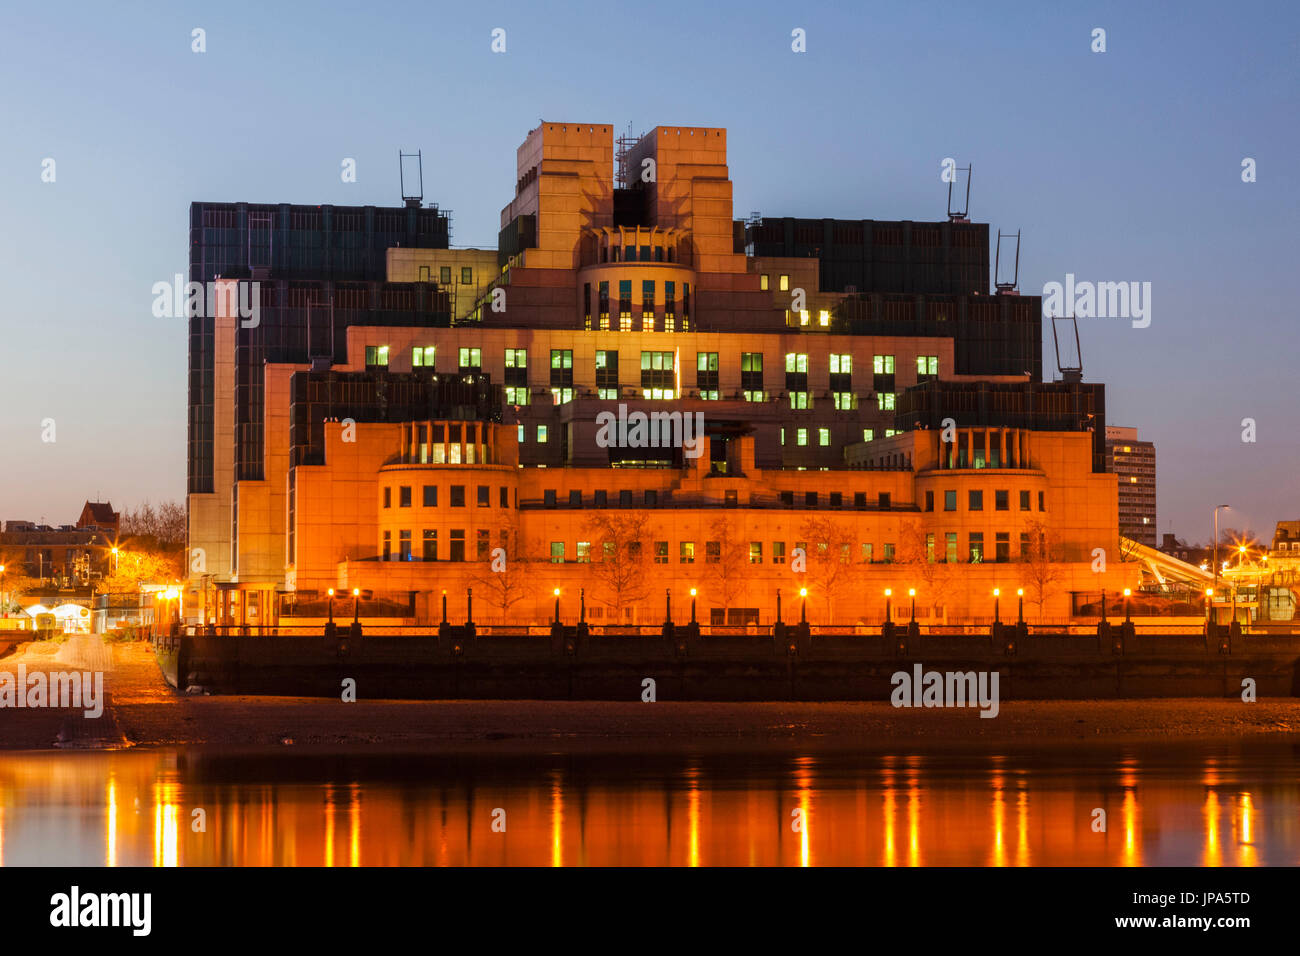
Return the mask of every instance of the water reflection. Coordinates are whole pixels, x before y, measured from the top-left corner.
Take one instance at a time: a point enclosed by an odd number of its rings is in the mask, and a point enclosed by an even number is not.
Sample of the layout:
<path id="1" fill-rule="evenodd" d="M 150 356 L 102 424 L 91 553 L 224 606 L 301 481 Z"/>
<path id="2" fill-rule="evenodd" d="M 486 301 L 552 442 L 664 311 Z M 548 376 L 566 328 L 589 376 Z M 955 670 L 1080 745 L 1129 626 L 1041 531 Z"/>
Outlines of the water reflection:
<path id="1" fill-rule="evenodd" d="M 0 865 L 552 865 L 994 865 L 1294 865 L 1300 858 L 1300 756 L 1289 746 L 1246 751 L 1059 754 L 804 754 L 403 756 L 223 755 L 163 752 L 0 756 Z M 1094 825 L 1104 810 L 1105 831 Z"/>

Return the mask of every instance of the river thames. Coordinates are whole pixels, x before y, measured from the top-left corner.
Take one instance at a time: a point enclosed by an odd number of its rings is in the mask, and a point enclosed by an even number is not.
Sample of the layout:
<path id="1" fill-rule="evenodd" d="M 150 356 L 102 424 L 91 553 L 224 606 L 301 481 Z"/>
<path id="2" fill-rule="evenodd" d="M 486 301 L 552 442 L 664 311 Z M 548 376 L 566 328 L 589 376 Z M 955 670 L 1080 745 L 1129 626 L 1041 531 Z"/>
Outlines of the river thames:
<path id="1" fill-rule="evenodd" d="M 240 753 L 171 750 L 0 754 L 0 861 L 3 865 L 228 866 L 520 865 L 524 866 L 689 865 L 1051 866 L 1294 865 L 1300 862 L 1300 747 L 1273 741 L 1243 745 L 1098 745 L 1079 749 L 1012 747 L 987 752 L 787 749 L 769 746 L 672 753 L 550 750 L 485 754 L 313 753 L 288 747 L 278 752 Z"/>

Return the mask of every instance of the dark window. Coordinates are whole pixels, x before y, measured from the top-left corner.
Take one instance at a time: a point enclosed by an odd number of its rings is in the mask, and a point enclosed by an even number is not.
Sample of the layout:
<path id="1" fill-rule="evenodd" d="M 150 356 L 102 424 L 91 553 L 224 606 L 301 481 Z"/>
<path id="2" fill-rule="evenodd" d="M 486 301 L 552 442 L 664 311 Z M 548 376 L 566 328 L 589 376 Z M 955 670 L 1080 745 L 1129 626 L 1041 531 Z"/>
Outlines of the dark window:
<path id="1" fill-rule="evenodd" d="M 544 506 L 548 508 L 552 508 L 556 507 L 556 496 L 557 494 L 555 489 L 546 489 L 544 492 Z"/>
<path id="2" fill-rule="evenodd" d="M 476 532 L 476 556 L 478 561 L 487 561 L 489 558 L 490 542 L 490 531 L 486 529 L 478 529 Z"/>
<path id="3" fill-rule="evenodd" d="M 499 506 L 502 508 L 509 508 L 509 496 L 508 489 L 503 486 L 499 488 Z"/>
<path id="4" fill-rule="evenodd" d="M 383 508 L 391 508 L 391 488 L 385 487 L 383 490 Z"/>
<path id="5" fill-rule="evenodd" d="M 657 506 L 658 502 L 658 494 L 656 490 L 646 490 L 644 493 L 644 504 L 647 506 Z"/>
<path id="6" fill-rule="evenodd" d="M 865 509 L 866 507 L 866 492 L 859 492 L 854 495 L 854 508 Z"/>
<path id="7" fill-rule="evenodd" d="M 934 493 L 932 490 L 926 492 L 925 503 L 925 510 L 928 512 L 934 512 Z"/>
<path id="8" fill-rule="evenodd" d="M 973 511 L 983 511 L 983 503 L 982 490 L 970 490 L 968 493 L 968 510 Z"/>
<path id="9" fill-rule="evenodd" d="M 450 503 L 451 507 L 465 507 L 465 486 L 458 486 L 454 485 L 450 487 Z"/>
<path id="10" fill-rule="evenodd" d="M 477 486 L 477 503 L 479 507 L 490 507 L 490 486 Z"/>
<path id="11" fill-rule="evenodd" d="M 1019 507 L 1021 511 L 1027 511 L 1031 510 L 1031 493 L 1027 490 L 1023 490 L 1019 492 Z"/>
<path id="12" fill-rule="evenodd" d="M 1005 532 L 997 532 L 995 538 L 995 560 L 998 562 L 1006 562 L 1010 560 L 1010 544 L 1009 533 Z"/>
<path id="13" fill-rule="evenodd" d="M 619 503 L 620 507 L 630 507 L 632 504 L 632 494 L 631 490 L 621 490 L 619 493 Z"/>
<path id="14" fill-rule="evenodd" d="M 461 272 L 461 284 L 469 285 L 473 283 L 472 271 L 472 267 L 462 267 Z"/>
<path id="15" fill-rule="evenodd" d="M 441 266 L 440 269 L 439 281 L 441 285 L 449 285 L 452 280 L 452 270 L 450 266 Z"/>
<path id="16" fill-rule="evenodd" d="M 957 494 L 956 490 L 945 490 L 944 495 L 944 511 L 957 511 Z"/>
<path id="17" fill-rule="evenodd" d="M 805 507 L 817 507 L 818 503 L 818 492 L 805 492 Z"/>
<path id="18" fill-rule="evenodd" d="M 437 529 L 425 529 L 423 532 L 423 549 L 422 556 L 424 561 L 436 561 L 438 557 Z"/>
<path id="19" fill-rule="evenodd" d="M 450 560 L 454 562 L 463 562 L 465 559 L 465 531 L 462 529 L 452 529 L 451 533 L 450 550 Z"/>
<path id="20" fill-rule="evenodd" d="M 579 490 L 570 490 L 569 495 L 568 503 L 570 507 L 578 508 L 582 508 L 582 492 Z"/>
<path id="21" fill-rule="evenodd" d="M 399 507 L 411 507 L 412 503 L 412 488 L 409 486 L 401 486 L 399 489 Z"/>
<path id="22" fill-rule="evenodd" d="M 793 507 L 794 500 L 793 500 L 793 491 L 784 491 L 780 493 L 780 499 L 783 505 L 787 507 Z"/>
<path id="23" fill-rule="evenodd" d="M 425 485 L 423 488 L 423 507 L 437 507 L 437 493 L 438 489 L 436 485 Z"/>
<path id="24" fill-rule="evenodd" d="M 618 397 L 619 378 L 618 371 L 618 352 L 613 350 L 597 350 L 595 361 L 595 374 L 598 397 L 605 399 L 613 399 Z"/>
<path id="25" fill-rule="evenodd" d="M 995 490 L 995 510 L 1000 511 L 1009 511 L 1009 491 L 1005 490 Z"/>
<path id="26" fill-rule="evenodd" d="M 891 506 L 891 494 L 887 492 L 880 492 L 878 495 L 878 508 L 881 510 L 890 510 Z"/>
<path id="27" fill-rule="evenodd" d="M 607 507 L 607 490 L 598 490 L 594 492 L 595 505 L 598 507 Z"/>
<path id="28" fill-rule="evenodd" d="M 842 493 L 838 492 L 832 492 L 830 495 L 830 507 L 837 509 L 842 507 Z"/>
<path id="29" fill-rule="evenodd" d="M 738 491 L 735 489 L 725 489 L 724 502 L 727 507 L 734 507 L 738 505 Z"/>
<path id="30" fill-rule="evenodd" d="M 399 530 L 399 560 L 404 561 L 408 561 L 412 560 L 412 539 L 410 530 Z"/>
<path id="31" fill-rule="evenodd" d="M 1038 491 L 1038 509 L 1040 512 L 1045 510 L 1045 506 L 1044 501 L 1045 499 L 1043 491 Z"/>

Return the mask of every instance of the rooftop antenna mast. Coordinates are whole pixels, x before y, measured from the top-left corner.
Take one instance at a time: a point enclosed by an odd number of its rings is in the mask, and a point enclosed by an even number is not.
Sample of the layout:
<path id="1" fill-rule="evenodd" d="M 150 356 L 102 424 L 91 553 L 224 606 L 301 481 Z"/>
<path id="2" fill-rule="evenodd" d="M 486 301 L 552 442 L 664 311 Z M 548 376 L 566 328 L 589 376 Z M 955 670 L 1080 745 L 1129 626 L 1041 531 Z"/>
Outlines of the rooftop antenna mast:
<path id="1" fill-rule="evenodd" d="M 626 133 L 618 137 L 616 141 L 617 147 L 616 154 L 617 174 L 616 178 L 617 188 L 622 189 L 630 188 L 632 184 L 628 163 L 628 157 L 631 150 L 638 141 L 638 137 L 633 135 L 631 122 L 629 121 Z"/>
<path id="2" fill-rule="evenodd" d="M 1021 239 L 1021 234 L 1019 230 L 1014 234 L 1003 234 L 999 229 L 995 257 L 995 286 L 997 295 L 1011 295 L 1018 294 L 1018 267 Z M 999 267 L 1000 263 L 1000 248 L 1003 238 L 1015 238 L 1016 242 L 1013 277 L 1011 282 L 1000 281 Z"/>
<path id="3" fill-rule="evenodd" d="M 405 206 L 409 207 L 413 206 L 417 207 L 421 206 L 423 195 L 422 150 L 418 150 L 414 153 L 405 153 L 399 150 L 399 176 L 403 201 Z M 417 159 L 414 189 L 414 193 L 408 193 L 405 183 L 405 161 L 408 157 Z"/>
<path id="4" fill-rule="evenodd" d="M 1072 315 L 1067 317 L 1052 316 L 1052 330 L 1058 368 L 1064 382 L 1077 383 L 1082 382 L 1082 359 L 1081 348 L 1076 317 Z M 1057 331 L 1057 322 L 1068 322 L 1073 326 L 1076 349 L 1077 365 L 1069 366 L 1063 365 L 1061 361 L 1061 348 Z"/>
<path id="5" fill-rule="evenodd" d="M 953 209 L 953 186 L 956 178 L 948 183 L 948 217 L 950 222 L 969 222 L 968 218 L 971 181 L 973 168 L 973 164 L 966 167 L 957 167 L 955 171 L 959 172 L 964 170 L 967 174 L 966 192 L 964 208 L 959 211 Z"/>

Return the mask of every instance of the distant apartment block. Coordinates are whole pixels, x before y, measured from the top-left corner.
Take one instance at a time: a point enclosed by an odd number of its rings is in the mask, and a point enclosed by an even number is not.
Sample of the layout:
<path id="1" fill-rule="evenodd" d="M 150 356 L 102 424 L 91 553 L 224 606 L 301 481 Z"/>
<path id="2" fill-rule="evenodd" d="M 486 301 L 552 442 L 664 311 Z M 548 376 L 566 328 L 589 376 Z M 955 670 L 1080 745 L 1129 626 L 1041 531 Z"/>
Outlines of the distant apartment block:
<path id="1" fill-rule="evenodd" d="M 1156 525 L 1156 459 L 1154 443 L 1139 440 L 1137 428 L 1109 426 L 1105 428 L 1107 470 L 1117 475 L 1119 500 L 1119 530 L 1121 535 L 1153 547 L 1157 544 Z"/>

